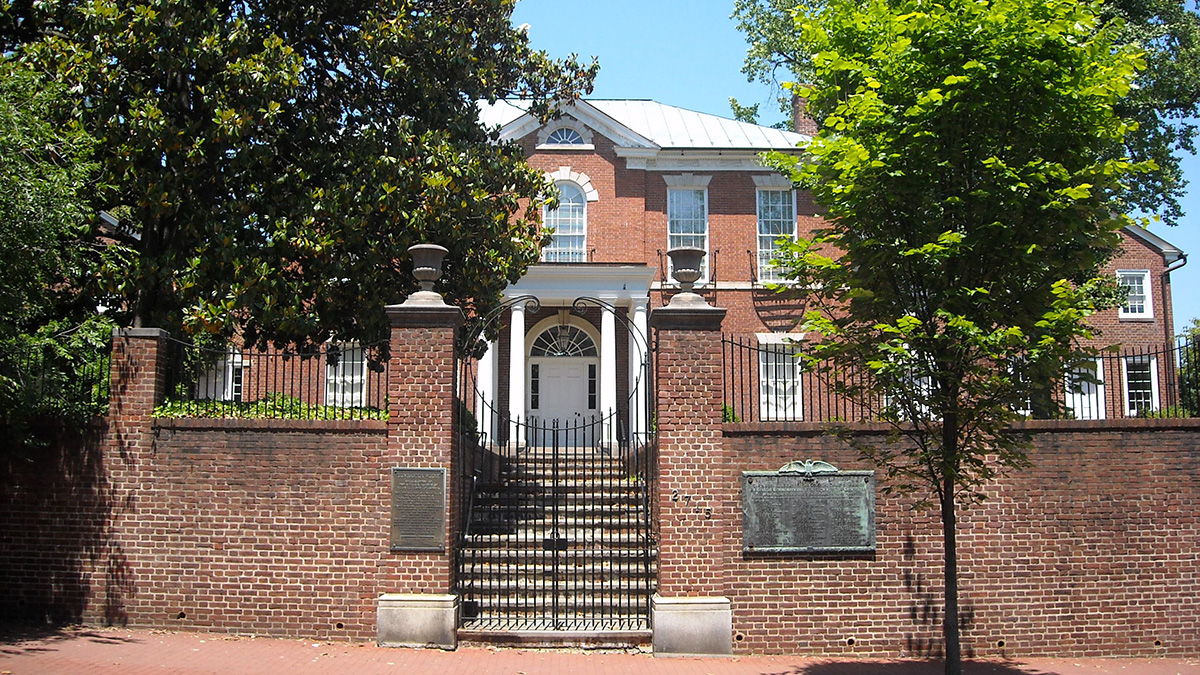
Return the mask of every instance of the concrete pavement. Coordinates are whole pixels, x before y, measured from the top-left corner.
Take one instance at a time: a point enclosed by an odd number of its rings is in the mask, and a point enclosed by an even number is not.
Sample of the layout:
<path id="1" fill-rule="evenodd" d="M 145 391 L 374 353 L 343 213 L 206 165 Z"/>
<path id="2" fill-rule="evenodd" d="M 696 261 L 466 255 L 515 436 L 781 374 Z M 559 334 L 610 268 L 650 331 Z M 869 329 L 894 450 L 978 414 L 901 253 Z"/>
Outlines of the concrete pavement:
<path id="1" fill-rule="evenodd" d="M 0 636 L 0 675 L 296 675 L 348 673 L 370 675 L 534 675 L 565 673 L 594 675 L 936 675 L 942 672 L 941 662 L 906 660 L 895 661 L 835 659 L 781 656 L 718 658 L 656 658 L 649 654 L 607 651 L 463 648 L 454 652 L 381 648 L 371 644 L 204 634 L 159 630 L 79 627 L 61 630 Z M 972 675 L 1200 675 L 1200 659 L 1045 659 L 968 662 L 966 672 Z"/>

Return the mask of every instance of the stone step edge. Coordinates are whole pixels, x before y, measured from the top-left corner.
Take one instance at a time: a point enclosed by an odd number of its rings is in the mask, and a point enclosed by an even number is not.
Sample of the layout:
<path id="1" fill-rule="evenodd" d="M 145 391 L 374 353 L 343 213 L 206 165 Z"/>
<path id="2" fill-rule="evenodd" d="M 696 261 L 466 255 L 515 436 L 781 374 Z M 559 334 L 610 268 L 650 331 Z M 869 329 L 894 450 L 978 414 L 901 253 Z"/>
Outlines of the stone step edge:
<path id="1" fill-rule="evenodd" d="M 497 630 L 459 628 L 457 632 L 461 646 L 502 646 L 526 648 L 531 647 L 542 647 L 553 648 L 572 647 L 588 649 L 636 649 L 650 645 L 653 635 L 651 630 L 599 631 Z"/>

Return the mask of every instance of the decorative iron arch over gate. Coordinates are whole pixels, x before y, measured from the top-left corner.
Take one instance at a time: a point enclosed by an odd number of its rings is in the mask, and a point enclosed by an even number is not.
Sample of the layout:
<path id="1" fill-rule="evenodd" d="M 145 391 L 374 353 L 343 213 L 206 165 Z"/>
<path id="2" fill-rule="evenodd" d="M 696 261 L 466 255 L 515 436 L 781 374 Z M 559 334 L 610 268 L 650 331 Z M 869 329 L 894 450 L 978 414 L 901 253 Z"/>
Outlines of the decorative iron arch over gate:
<path id="1" fill-rule="evenodd" d="M 614 410 L 596 409 L 568 417 L 523 416 L 498 407 L 491 383 L 478 381 L 488 344 L 485 340 L 518 303 L 532 314 L 542 308 L 536 297 L 522 296 L 510 299 L 479 322 L 459 343 L 457 370 L 458 440 L 463 522 L 456 550 L 456 588 L 462 603 L 460 630 L 487 632 L 566 631 L 611 632 L 649 631 L 650 599 L 655 589 L 657 548 L 652 516 L 654 452 L 650 352 L 646 336 L 615 306 L 594 298 L 577 298 L 570 306 L 571 315 L 581 318 L 590 307 L 612 313 L 630 336 L 630 359 L 644 354 L 642 367 L 630 371 L 625 403 Z M 588 361 L 590 336 L 564 322 L 565 329 L 535 341 L 537 355 Z M 534 378 L 530 396 L 540 395 Z M 523 401 L 511 406 L 524 413 Z M 640 425 L 631 415 L 643 415 Z"/>

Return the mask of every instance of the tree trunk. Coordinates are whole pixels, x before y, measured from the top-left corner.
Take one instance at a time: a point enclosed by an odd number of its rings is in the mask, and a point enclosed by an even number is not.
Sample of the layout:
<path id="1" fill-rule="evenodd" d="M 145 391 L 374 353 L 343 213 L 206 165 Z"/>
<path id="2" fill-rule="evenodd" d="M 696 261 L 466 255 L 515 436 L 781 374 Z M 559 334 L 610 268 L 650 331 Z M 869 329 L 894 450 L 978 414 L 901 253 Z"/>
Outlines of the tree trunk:
<path id="1" fill-rule="evenodd" d="M 954 478 L 948 474 L 943 480 L 943 494 L 941 506 L 944 544 L 944 583 L 945 611 L 943 627 L 945 648 L 945 675 L 962 675 L 959 617 L 957 558 L 956 547 L 956 509 L 954 493 Z"/>

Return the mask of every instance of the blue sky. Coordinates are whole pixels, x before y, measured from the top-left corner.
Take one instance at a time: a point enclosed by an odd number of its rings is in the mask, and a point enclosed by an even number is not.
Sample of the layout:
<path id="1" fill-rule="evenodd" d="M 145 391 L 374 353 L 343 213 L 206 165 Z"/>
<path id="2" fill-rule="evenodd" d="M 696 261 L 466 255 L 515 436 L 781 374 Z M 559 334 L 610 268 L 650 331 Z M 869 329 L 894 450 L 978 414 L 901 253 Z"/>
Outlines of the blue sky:
<path id="1" fill-rule="evenodd" d="M 774 101 L 777 94 L 770 86 L 748 82 L 741 70 L 747 44 L 731 18 L 734 0 L 518 0 L 513 17 L 514 24 L 529 24 L 532 44 L 559 58 L 575 52 L 583 59 L 598 56 L 601 68 L 592 98 L 645 98 L 705 113 L 731 116 L 728 100 L 732 95 L 744 105 L 760 104 L 760 122 L 768 124 L 781 120 Z M 1190 183 L 1184 207 L 1187 215 L 1180 226 L 1151 228 L 1154 232 L 1194 256 L 1188 265 L 1172 275 L 1176 330 L 1180 330 L 1192 318 L 1200 318 L 1200 168 L 1200 159 L 1189 155 L 1184 163 Z"/>

